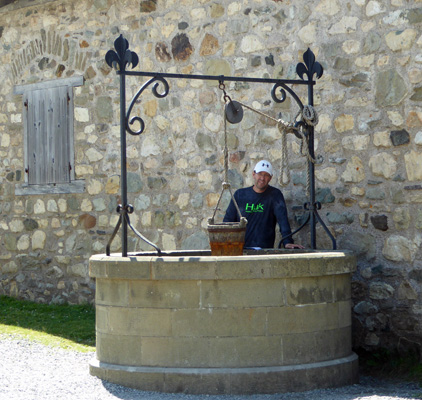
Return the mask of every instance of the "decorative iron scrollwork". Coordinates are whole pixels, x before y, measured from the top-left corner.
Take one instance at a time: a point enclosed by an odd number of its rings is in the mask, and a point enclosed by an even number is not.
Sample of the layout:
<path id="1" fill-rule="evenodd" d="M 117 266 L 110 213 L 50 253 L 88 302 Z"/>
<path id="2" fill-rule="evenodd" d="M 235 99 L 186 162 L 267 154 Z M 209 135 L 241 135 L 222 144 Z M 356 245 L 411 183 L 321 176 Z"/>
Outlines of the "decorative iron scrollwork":
<path id="1" fill-rule="evenodd" d="M 169 92 L 169 84 L 164 78 L 160 77 L 154 77 L 145 83 L 138 91 L 131 101 L 126 116 L 126 131 L 132 135 L 137 135 L 142 134 L 145 128 L 145 124 L 142 118 L 138 116 L 130 117 L 130 115 L 135 104 L 140 95 L 143 93 L 146 88 L 155 82 L 152 88 L 152 92 L 156 98 L 162 98 L 167 96 Z M 134 124 L 135 122 L 139 122 L 140 128 L 136 131 L 132 130 L 130 126 Z M 159 92 L 158 89 L 161 83 L 163 86 L 164 90 Z"/>
<path id="2" fill-rule="evenodd" d="M 275 103 L 282 103 L 286 100 L 287 96 L 284 86 L 280 83 L 276 83 L 273 87 L 271 91 L 271 96 Z M 277 92 L 278 88 L 281 95 L 280 99 L 277 95 Z"/>
<path id="3" fill-rule="evenodd" d="M 273 100 L 277 103 L 281 103 L 285 101 L 287 97 L 286 91 L 287 92 L 291 95 L 298 105 L 301 111 L 303 108 L 303 104 L 300 99 L 294 91 L 288 86 L 283 83 L 279 82 L 272 87 L 271 94 Z M 281 92 L 281 98 L 277 98 L 277 91 L 278 89 L 280 94 Z"/>

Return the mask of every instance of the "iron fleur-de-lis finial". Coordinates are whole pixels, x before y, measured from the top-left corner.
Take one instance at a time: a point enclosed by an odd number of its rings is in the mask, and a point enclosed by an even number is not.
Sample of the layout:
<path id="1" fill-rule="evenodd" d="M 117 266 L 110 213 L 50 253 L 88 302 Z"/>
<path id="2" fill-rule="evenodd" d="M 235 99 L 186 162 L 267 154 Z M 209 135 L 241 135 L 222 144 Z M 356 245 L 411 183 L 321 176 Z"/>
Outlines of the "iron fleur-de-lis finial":
<path id="1" fill-rule="evenodd" d="M 309 81 L 313 80 L 313 76 L 315 73 L 318 79 L 323 75 L 323 68 L 320 63 L 315 61 L 315 56 L 313 52 L 309 49 L 304 53 L 303 58 L 305 64 L 301 63 L 297 64 L 296 72 L 301 79 L 304 80 L 304 75 L 307 75 Z"/>
<path id="2" fill-rule="evenodd" d="M 134 69 L 139 61 L 138 55 L 134 52 L 129 50 L 129 44 L 127 40 L 121 35 L 115 40 L 114 45 L 116 51 L 110 49 L 106 54 L 105 60 L 110 67 L 115 69 L 119 71 L 125 71 L 127 65 L 131 64 Z"/>

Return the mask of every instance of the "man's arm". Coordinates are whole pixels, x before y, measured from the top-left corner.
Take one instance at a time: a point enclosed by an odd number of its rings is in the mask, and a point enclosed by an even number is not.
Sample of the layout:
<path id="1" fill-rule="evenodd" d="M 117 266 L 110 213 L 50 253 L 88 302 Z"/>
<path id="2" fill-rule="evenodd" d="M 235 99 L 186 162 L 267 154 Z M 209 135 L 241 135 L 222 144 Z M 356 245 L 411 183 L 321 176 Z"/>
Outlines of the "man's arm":
<path id="1" fill-rule="evenodd" d="M 291 229 L 288 217 L 287 209 L 283 194 L 279 191 L 276 197 L 275 201 L 274 210 L 278 224 L 279 224 L 280 231 L 282 238 L 287 238 L 282 240 L 285 248 L 292 248 L 290 245 L 294 244 L 294 241 L 292 237 L 285 237 L 291 234 Z"/>

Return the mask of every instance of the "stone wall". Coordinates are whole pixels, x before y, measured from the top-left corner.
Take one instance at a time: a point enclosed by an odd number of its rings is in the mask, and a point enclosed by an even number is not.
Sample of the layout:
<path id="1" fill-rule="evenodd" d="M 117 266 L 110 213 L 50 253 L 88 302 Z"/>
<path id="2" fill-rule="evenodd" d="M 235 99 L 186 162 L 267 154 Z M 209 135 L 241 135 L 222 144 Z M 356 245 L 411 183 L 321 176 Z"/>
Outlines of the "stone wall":
<path id="1" fill-rule="evenodd" d="M 358 269 L 353 281 L 355 345 L 370 349 L 386 347 L 402 351 L 421 348 L 422 220 L 422 112 L 421 1 L 323 0 L 317 2 L 282 0 L 230 1 L 184 0 L 87 0 L 18 2 L 0 8 L 0 177 L 1 293 L 44 302 L 93 302 L 95 285 L 86 272 L 89 255 L 103 252 L 117 220 L 120 178 L 119 76 L 106 65 L 104 56 L 121 33 L 139 57 L 141 70 L 150 71 L 295 79 L 295 68 L 309 46 L 325 69 L 315 88 L 315 105 L 320 117 L 316 132 L 316 151 L 325 161 L 316 167 L 317 199 L 323 204 L 320 214 L 338 240 L 339 249 L 353 249 L 358 256 Z M 129 201 L 136 208 L 131 221 L 147 237 L 165 250 L 208 248 L 206 223 L 218 199 L 223 175 L 223 143 L 222 94 L 214 82 L 172 80 L 169 96 L 158 100 L 148 89 L 138 103 L 136 113 L 144 119 L 147 128 L 142 136 L 127 136 Z M 14 95 L 14 86 L 84 75 L 85 85 L 74 88 L 74 142 L 76 179 L 85 183 L 83 193 L 21 194 L 25 179 L 22 95 Z M 272 182 L 279 187 L 282 136 L 272 121 L 247 110 L 241 124 L 228 126 L 231 182 L 234 188 L 251 184 L 252 166 L 261 157 L 271 158 L 278 173 Z M 227 82 L 228 95 L 272 116 L 292 121 L 298 110 L 291 98 L 278 105 L 270 97 L 271 86 Z M 290 182 L 283 190 L 288 202 L 293 227 L 298 226 L 305 216 L 301 206 L 306 200 L 306 158 L 300 155 L 300 142 L 290 134 L 288 139 Z M 318 227 L 318 248 L 330 248 L 331 242 Z M 128 79 L 128 99 L 140 88 L 139 79 Z M 130 234 L 129 250 L 149 248 Z M 302 230 L 297 241 L 309 246 L 309 233 Z M 121 243 L 118 236 L 111 250 L 118 251 Z M 296 88 L 304 102 L 307 91 Z"/>

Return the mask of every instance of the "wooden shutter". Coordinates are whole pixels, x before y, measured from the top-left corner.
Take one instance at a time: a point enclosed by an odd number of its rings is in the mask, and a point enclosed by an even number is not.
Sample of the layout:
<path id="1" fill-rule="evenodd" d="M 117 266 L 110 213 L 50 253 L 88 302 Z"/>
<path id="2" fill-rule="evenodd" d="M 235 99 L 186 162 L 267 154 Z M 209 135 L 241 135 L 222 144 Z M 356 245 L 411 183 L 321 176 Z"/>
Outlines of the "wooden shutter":
<path id="1" fill-rule="evenodd" d="M 70 161 L 70 151 L 72 147 L 70 143 L 69 114 L 69 102 L 68 92 L 69 88 L 65 86 L 56 87 L 29 91 L 27 93 L 26 105 L 27 109 L 27 149 L 28 171 L 28 184 L 35 184 L 70 183 L 70 173 L 69 169 Z"/>

